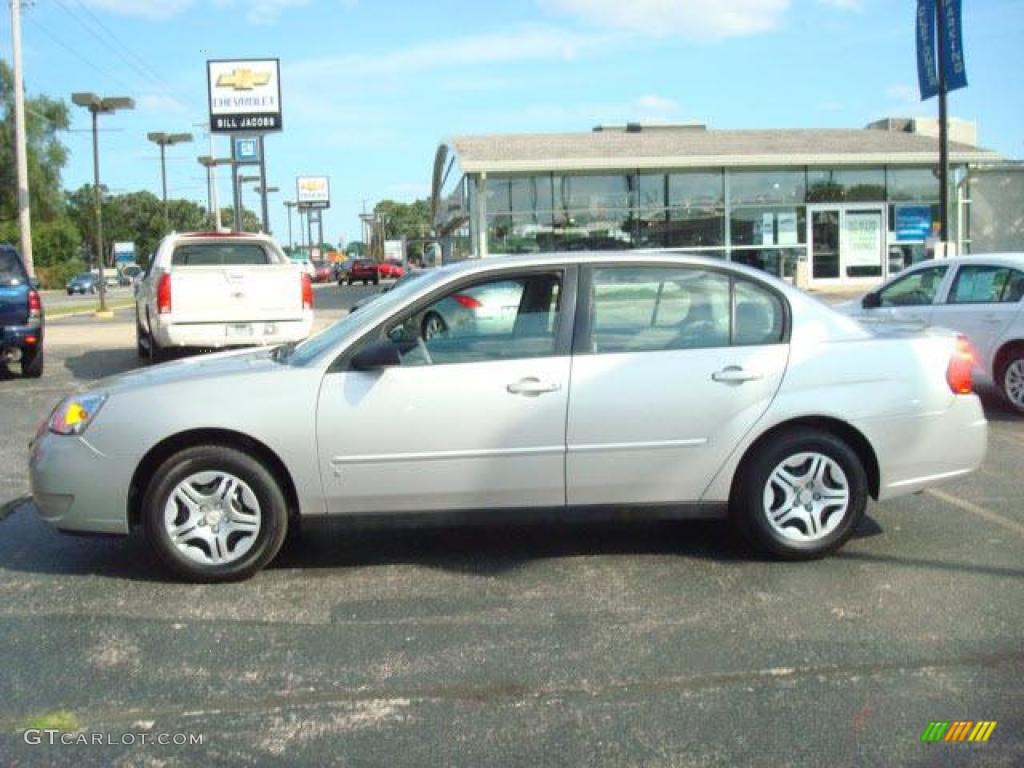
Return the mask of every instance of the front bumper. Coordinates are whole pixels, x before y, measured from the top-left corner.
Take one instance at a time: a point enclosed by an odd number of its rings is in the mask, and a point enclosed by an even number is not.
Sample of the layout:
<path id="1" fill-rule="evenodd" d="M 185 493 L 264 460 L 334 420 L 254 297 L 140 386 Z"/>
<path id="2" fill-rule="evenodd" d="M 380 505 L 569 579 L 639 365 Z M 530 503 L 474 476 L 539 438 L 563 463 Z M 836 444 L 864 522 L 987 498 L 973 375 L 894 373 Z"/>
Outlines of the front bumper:
<path id="1" fill-rule="evenodd" d="M 56 435 L 47 431 L 37 436 L 30 445 L 29 471 L 32 494 L 39 515 L 45 522 L 63 531 L 123 534 L 129 533 L 127 510 L 128 491 L 134 467 L 122 458 L 117 459 L 104 455 L 88 443 L 85 437 Z"/>

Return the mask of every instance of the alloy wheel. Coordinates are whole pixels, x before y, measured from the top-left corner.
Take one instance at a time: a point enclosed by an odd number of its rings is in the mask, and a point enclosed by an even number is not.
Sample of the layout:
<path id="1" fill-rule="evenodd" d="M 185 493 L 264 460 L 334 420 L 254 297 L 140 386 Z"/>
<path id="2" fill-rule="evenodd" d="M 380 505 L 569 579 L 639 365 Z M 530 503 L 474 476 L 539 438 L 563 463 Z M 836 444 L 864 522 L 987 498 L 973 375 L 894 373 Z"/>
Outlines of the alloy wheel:
<path id="1" fill-rule="evenodd" d="M 1004 390 L 1006 395 L 1015 406 L 1024 410 L 1024 358 L 1016 358 L 1006 369 L 1004 375 Z"/>

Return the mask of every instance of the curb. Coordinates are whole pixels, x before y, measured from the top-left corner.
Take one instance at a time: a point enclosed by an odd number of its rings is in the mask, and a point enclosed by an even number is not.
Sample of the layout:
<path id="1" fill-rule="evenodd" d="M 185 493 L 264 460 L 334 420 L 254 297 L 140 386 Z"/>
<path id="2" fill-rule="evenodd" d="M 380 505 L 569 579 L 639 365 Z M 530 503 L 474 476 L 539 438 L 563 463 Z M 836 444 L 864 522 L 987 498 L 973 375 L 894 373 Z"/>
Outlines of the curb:
<path id="1" fill-rule="evenodd" d="M 101 319 L 112 319 L 116 310 L 126 309 L 133 306 L 133 302 L 128 304 L 108 306 L 108 311 L 104 313 L 99 312 L 95 307 L 88 309 L 74 310 L 63 312 L 58 310 L 53 312 L 47 312 L 45 317 L 47 321 L 52 320 L 62 319 L 70 317 L 87 316 L 91 315 Z"/>

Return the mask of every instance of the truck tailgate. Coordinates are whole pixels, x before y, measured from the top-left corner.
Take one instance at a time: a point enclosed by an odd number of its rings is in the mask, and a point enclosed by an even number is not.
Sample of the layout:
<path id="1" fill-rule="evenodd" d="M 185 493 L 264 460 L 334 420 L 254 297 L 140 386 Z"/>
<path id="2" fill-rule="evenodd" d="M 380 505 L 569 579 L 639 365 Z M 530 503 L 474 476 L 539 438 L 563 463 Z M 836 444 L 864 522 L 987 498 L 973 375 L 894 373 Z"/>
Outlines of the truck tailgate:
<path id="1" fill-rule="evenodd" d="M 175 266 L 171 272 L 172 317 L 174 323 L 198 323 L 300 320 L 302 316 L 302 302 L 301 273 L 295 266 L 282 264 L 236 266 Z"/>

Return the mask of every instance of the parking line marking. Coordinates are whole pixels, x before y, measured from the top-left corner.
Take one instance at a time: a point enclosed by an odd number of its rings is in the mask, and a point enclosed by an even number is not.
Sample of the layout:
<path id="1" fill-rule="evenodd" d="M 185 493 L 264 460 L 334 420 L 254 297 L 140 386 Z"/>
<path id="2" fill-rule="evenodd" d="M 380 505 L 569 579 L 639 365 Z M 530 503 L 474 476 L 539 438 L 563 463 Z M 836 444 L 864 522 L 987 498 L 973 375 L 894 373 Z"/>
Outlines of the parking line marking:
<path id="1" fill-rule="evenodd" d="M 1024 525 L 971 502 L 938 489 L 929 489 L 925 493 L 962 510 L 970 513 L 1024 536 Z"/>

